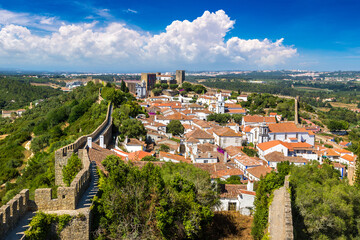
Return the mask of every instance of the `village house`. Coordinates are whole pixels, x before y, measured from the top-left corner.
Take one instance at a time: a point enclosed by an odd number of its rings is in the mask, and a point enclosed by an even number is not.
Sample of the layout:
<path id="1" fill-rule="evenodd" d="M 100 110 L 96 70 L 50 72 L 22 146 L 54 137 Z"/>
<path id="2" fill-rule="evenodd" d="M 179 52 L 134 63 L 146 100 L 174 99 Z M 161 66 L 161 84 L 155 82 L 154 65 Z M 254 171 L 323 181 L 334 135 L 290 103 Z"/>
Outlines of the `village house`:
<path id="1" fill-rule="evenodd" d="M 259 166 L 258 166 L 246 169 L 245 171 L 245 175 L 249 180 L 254 181 L 260 181 L 261 176 L 267 176 L 265 175 L 269 173 L 274 170 L 271 167 L 263 165 Z"/>
<path id="2" fill-rule="evenodd" d="M 275 117 L 267 117 L 255 115 L 247 115 L 242 118 L 242 126 L 246 127 L 247 126 L 261 126 L 259 125 L 266 123 L 264 124 L 269 124 L 276 123 L 276 121 Z"/>
<path id="3" fill-rule="evenodd" d="M 139 140 L 135 138 L 129 138 L 129 140 L 126 136 L 124 143 L 124 148 L 125 146 L 126 151 L 131 152 L 139 151 L 143 151 L 145 146 L 145 142 Z"/>
<path id="4" fill-rule="evenodd" d="M 213 129 L 213 134 L 215 141 L 216 144 L 222 148 L 225 148 L 229 146 L 241 146 L 242 144 L 242 134 L 239 132 L 238 132 L 226 127 L 222 128 Z"/>
<path id="5" fill-rule="evenodd" d="M 247 186 L 234 184 L 224 184 L 219 186 L 221 190 L 220 191 L 220 206 L 215 209 L 218 211 L 236 211 L 240 212 L 240 214 L 249 216 L 252 214 L 254 207 L 254 202 L 256 194 L 253 190 L 253 183 L 249 181 Z"/>

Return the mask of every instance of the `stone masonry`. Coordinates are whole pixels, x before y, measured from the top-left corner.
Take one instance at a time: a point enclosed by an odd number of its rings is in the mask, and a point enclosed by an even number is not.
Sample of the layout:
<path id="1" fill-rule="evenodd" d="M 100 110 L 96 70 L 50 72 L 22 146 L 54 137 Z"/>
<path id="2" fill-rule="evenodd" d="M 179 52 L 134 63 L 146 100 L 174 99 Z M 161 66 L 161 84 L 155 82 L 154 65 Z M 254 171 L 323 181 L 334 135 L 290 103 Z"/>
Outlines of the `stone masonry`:
<path id="1" fill-rule="evenodd" d="M 17 223 L 20 218 L 24 216 L 30 207 L 29 195 L 29 191 L 28 189 L 24 189 L 12 199 L 5 205 L 0 208 L 0 238 L 5 235 L 6 232 L 14 227 Z"/>
<path id="2" fill-rule="evenodd" d="M 274 191 L 274 196 L 273 200 L 269 209 L 268 228 L 270 239 L 277 240 L 294 240 L 293 231 L 293 225 L 291 207 L 291 200 L 289 190 L 289 179 L 288 181 L 289 176 L 286 176 L 284 186 Z"/>

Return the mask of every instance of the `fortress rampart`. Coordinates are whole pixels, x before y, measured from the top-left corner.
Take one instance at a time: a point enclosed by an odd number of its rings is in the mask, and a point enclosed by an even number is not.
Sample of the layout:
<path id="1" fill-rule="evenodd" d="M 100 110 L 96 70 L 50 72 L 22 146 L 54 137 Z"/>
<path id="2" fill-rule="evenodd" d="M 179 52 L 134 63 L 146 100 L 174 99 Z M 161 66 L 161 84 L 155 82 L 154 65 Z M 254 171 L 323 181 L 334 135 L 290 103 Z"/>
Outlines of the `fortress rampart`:
<path id="1" fill-rule="evenodd" d="M 22 218 L 28 210 L 30 206 L 28 205 L 30 204 L 29 197 L 29 191 L 28 189 L 24 189 L 18 194 L 13 198 L 5 205 L 0 208 L 0 236 L 3 236 L 8 230 L 12 228 L 17 224 L 18 220 Z"/>

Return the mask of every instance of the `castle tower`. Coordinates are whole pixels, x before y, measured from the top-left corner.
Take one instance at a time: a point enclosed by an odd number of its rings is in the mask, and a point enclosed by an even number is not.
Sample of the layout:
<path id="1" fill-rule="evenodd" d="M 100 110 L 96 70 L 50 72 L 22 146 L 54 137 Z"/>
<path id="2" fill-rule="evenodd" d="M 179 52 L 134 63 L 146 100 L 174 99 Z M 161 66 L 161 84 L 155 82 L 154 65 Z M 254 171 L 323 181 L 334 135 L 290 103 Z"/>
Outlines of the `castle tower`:
<path id="1" fill-rule="evenodd" d="M 176 80 L 178 85 L 181 85 L 185 80 L 185 70 L 176 70 Z"/>
<path id="2" fill-rule="evenodd" d="M 221 92 L 220 94 L 217 101 L 216 106 L 216 113 L 221 114 L 225 113 L 225 100 L 224 96 L 221 95 Z"/>

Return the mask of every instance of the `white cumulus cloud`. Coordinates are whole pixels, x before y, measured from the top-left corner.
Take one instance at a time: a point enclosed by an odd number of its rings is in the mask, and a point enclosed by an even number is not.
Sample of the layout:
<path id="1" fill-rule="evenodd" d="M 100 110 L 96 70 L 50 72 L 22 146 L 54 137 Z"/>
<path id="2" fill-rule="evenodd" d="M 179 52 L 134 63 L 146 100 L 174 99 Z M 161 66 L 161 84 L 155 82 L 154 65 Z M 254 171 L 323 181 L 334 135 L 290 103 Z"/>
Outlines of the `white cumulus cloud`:
<path id="1" fill-rule="evenodd" d="M 78 66 L 90 70 L 95 66 L 104 68 L 124 71 L 128 69 L 142 69 L 146 68 L 161 69 L 168 67 L 185 66 L 194 68 L 218 65 L 230 69 L 240 69 L 244 66 L 272 66 L 284 63 L 288 59 L 296 55 L 296 48 L 284 45 L 282 38 L 276 41 L 253 39 L 242 39 L 238 37 L 233 37 L 226 40 L 226 36 L 230 30 L 234 28 L 235 21 L 231 19 L 222 9 L 214 13 L 205 11 L 203 15 L 192 21 L 173 21 L 161 34 L 153 34 L 132 29 L 122 23 L 112 23 L 102 28 L 97 27 L 97 21 L 90 24 L 64 24 L 56 30 L 45 36 L 34 33 L 25 26 L 24 16 L 7 14 L 6 18 L 0 20 L 0 24 L 4 24 L 0 29 L 0 63 L 14 63 L 17 67 L 36 66 L 40 69 L 42 65 L 51 67 L 74 68 Z M 56 19 L 52 18 L 41 18 L 42 24 L 50 24 Z M 12 23 L 11 19 L 18 19 Z"/>

